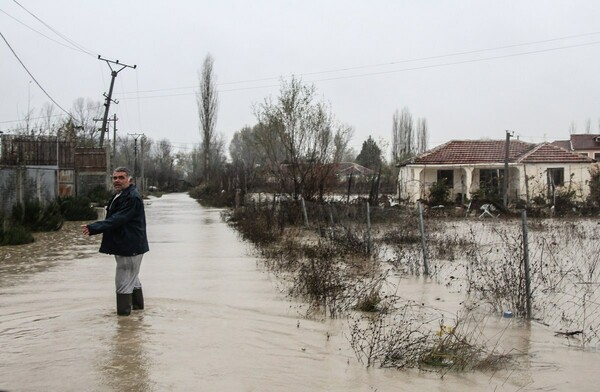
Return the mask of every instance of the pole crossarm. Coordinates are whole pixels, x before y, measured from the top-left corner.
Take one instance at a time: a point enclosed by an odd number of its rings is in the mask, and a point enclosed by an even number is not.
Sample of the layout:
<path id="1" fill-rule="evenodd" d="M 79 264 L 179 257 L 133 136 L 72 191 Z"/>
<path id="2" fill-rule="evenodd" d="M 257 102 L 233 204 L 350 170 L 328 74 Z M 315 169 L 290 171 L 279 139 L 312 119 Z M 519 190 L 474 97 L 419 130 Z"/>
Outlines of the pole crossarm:
<path id="1" fill-rule="evenodd" d="M 104 141 L 104 136 L 105 132 L 108 132 L 107 126 L 108 116 L 110 105 L 111 102 L 115 102 L 116 105 L 118 102 L 112 100 L 112 95 L 114 86 L 114 82 L 118 73 L 124 69 L 129 68 L 136 69 L 137 65 L 133 65 L 133 66 L 119 62 L 119 60 L 115 61 L 103 58 L 98 54 L 98 59 L 106 62 L 111 70 L 111 81 L 108 94 L 104 94 L 106 101 L 104 105 L 105 109 L 104 115 L 102 120 L 102 124 L 100 136 L 100 147 L 103 147 Z M 119 65 L 122 68 L 115 70 L 111 64 Z"/>
<path id="2" fill-rule="evenodd" d="M 114 71 L 111 65 L 109 64 L 115 64 L 121 66 L 121 70 L 120 68 L 117 72 L 119 72 L 123 69 L 128 67 L 131 68 L 135 69 L 137 66 L 138 65 L 133 65 L 133 66 L 122 63 L 118 60 L 112 61 L 114 60 L 111 60 L 101 57 L 101 55 L 98 55 L 98 59 L 107 62 L 107 63 L 111 69 L 111 71 Z"/>

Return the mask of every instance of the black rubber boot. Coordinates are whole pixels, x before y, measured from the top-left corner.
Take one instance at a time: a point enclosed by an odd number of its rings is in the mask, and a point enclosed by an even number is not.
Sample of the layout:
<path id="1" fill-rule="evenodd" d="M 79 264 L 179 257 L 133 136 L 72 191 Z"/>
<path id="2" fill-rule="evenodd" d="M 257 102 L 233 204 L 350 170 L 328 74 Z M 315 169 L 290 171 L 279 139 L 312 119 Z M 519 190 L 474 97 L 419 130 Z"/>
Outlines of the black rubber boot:
<path id="1" fill-rule="evenodd" d="M 116 295 L 117 307 L 117 314 L 121 316 L 129 316 L 131 312 L 132 304 L 132 294 L 121 294 L 117 293 Z"/>
<path id="2" fill-rule="evenodd" d="M 133 292 L 132 293 L 132 306 L 133 310 L 143 310 L 144 308 L 144 300 L 143 295 L 142 288 L 134 288 Z"/>

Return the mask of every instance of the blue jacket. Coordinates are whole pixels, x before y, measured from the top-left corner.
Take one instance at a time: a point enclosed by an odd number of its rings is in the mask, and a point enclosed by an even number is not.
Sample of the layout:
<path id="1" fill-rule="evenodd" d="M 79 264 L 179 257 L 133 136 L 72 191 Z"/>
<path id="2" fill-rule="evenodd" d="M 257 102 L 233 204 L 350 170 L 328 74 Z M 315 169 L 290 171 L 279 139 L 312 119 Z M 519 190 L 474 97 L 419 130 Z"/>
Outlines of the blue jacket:
<path id="1" fill-rule="evenodd" d="M 106 219 L 88 225 L 90 235 L 104 233 L 99 252 L 122 256 L 131 256 L 144 253 L 149 251 L 146 230 L 146 224 L 144 206 L 141 196 L 134 185 L 130 185 L 117 196 L 116 194 L 110 199 L 106 207 Z"/>

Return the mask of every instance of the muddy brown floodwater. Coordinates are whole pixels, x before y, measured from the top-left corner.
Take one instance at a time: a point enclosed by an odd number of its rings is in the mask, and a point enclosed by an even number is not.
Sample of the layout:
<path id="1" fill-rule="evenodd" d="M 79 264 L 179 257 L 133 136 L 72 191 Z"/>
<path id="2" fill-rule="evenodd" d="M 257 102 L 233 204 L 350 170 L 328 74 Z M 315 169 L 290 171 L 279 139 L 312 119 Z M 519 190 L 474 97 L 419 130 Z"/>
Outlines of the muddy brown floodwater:
<path id="1" fill-rule="evenodd" d="M 0 390 L 13 391 L 413 391 L 597 391 L 600 387 L 600 354 L 592 350 L 581 350 L 554 336 L 552 330 L 534 323 L 528 326 L 513 319 L 495 318 L 487 321 L 486 333 L 500 335 L 503 351 L 518 353 L 519 365 L 513 369 L 499 372 L 450 373 L 441 378 L 438 373 L 410 370 L 366 368 L 358 362 L 346 338 L 348 326 L 347 320 L 311 320 L 301 317 L 298 305 L 281 294 L 275 279 L 262 269 L 249 248 L 220 218 L 220 210 L 203 208 L 185 194 L 172 194 L 149 200 L 146 207 L 151 251 L 144 258 L 140 277 L 144 285 L 146 310 L 136 311 L 129 317 L 116 317 L 115 312 L 113 257 L 97 254 L 98 238 L 82 238 L 78 222 L 68 222 L 60 232 L 37 235 L 37 243 L 23 247 L 0 247 Z M 454 311 L 460 299 L 440 285 L 420 280 L 399 278 L 399 294 Z"/>

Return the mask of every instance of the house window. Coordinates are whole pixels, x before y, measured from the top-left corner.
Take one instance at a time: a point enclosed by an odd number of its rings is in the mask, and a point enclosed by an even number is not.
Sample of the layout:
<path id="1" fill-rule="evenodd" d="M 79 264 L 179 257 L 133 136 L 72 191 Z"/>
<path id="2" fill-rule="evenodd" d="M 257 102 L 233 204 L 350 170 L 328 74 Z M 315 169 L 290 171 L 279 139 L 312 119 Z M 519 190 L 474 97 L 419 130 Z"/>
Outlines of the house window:
<path id="1" fill-rule="evenodd" d="M 564 168 L 548 168 L 547 171 L 548 180 L 548 184 L 551 186 L 560 186 L 564 185 Z"/>
<path id="2" fill-rule="evenodd" d="M 453 170 L 438 170 L 437 173 L 437 182 L 439 182 L 444 181 L 445 185 L 451 187 L 455 186 L 454 185 L 454 180 L 453 176 L 454 172 Z"/>
<path id="3" fill-rule="evenodd" d="M 594 153 L 594 159 L 600 161 L 600 153 Z"/>
<path id="4" fill-rule="evenodd" d="M 495 169 L 480 169 L 480 188 L 499 189 L 500 178 L 503 178 L 503 170 Z"/>

